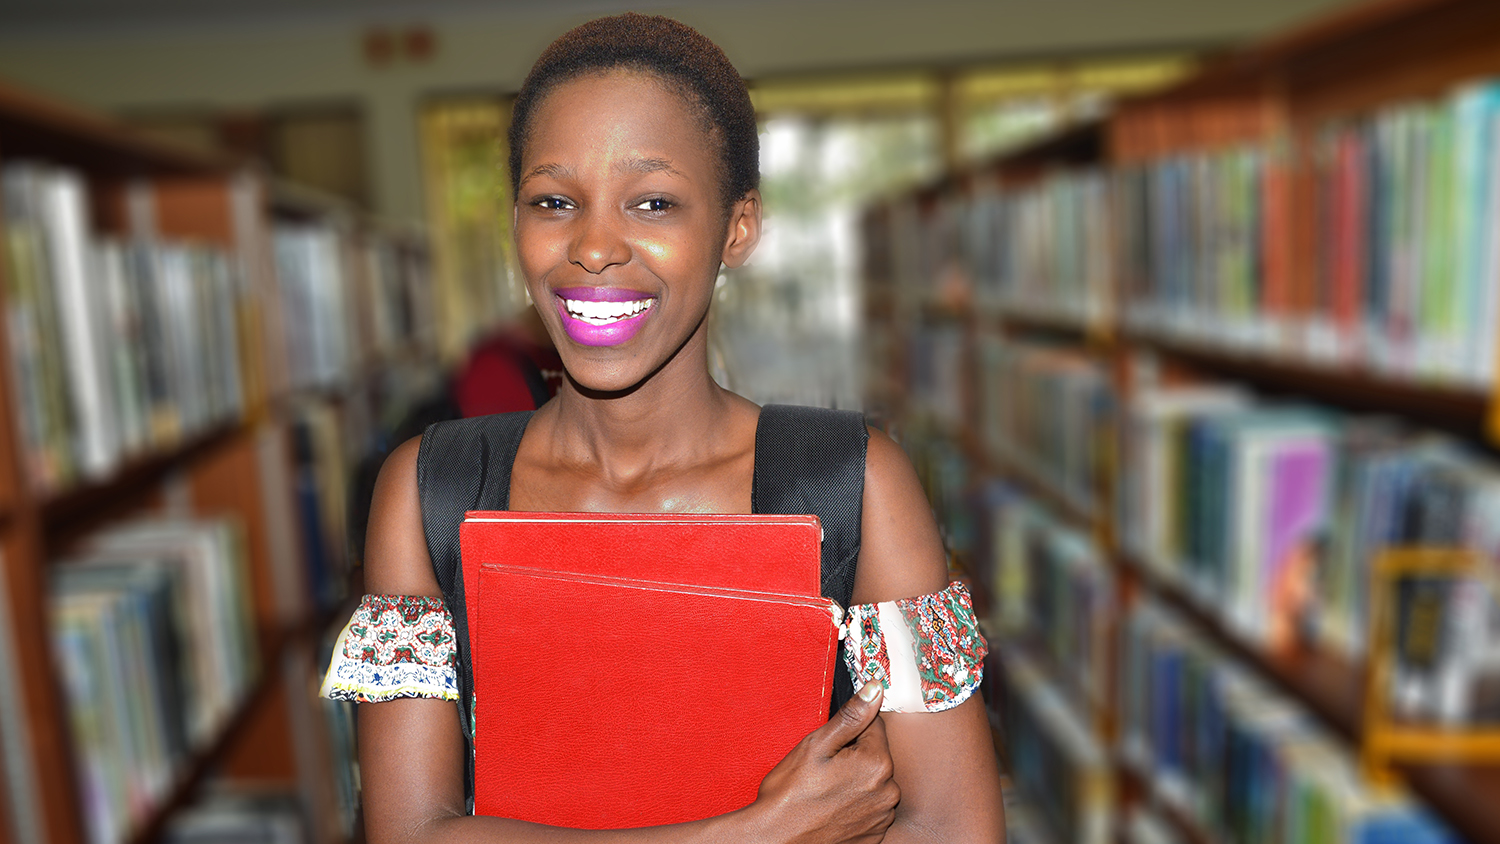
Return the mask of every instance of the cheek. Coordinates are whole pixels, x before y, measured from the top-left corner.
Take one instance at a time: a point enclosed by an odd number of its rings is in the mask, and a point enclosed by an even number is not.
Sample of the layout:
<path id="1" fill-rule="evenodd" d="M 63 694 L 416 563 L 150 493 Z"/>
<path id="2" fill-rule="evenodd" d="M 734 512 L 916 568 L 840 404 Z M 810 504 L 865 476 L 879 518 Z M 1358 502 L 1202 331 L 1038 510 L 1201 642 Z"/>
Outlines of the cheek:
<path id="1" fill-rule="evenodd" d="M 516 257 L 524 278 L 528 283 L 539 278 L 553 265 L 565 258 L 566 248 L 564 240 L 559 237 L 555 227 L 541 226 L 523 221 L 519 221 L 515 228 Z"/>
<path id="2" fill-rule="evenodd" d="M 663 238 L 642 239 L 638 244 L 639 252 L 650 260 L 659 264 L 665 264 L 672 263 L 680 254 L 681 250 L 680 245 L 674 244 L 671 240 Z"/>
<path id="3" fill-rule="evenodd" d="M 656 268 L 664 277 L 685 278 L 695 277 L 706 272 L 717 274 L 722 250 L 721 245 L 716 240 L 717 235 L 707 236 L 706 227 L 694 227 L 669 233 L 651 234 L 635 239 L 632 245 L 638 258 Z"/>

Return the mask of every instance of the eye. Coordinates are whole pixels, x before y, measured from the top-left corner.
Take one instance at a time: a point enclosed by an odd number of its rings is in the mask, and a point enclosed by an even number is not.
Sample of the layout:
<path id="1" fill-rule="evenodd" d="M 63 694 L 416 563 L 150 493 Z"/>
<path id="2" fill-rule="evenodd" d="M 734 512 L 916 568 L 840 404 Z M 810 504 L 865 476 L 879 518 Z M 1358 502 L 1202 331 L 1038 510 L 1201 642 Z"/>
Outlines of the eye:
<path id="1" fill-rule="evenodd" d="M 557 211 L 569 209 L 573 207 L 572 203 L 568 200 L 559 196 L 547 195 L 533 200 L 531 204 L 535 207 L 545 210 Z"/>
<path id="2" fill-rule="evenodd" d="M 653 197 L 642 201 L 635 206 L 637 209 L 656 213 L 663 212 L 668 210 L 675 206 L 673 202 L 667 199 L 660 197 Z"/>

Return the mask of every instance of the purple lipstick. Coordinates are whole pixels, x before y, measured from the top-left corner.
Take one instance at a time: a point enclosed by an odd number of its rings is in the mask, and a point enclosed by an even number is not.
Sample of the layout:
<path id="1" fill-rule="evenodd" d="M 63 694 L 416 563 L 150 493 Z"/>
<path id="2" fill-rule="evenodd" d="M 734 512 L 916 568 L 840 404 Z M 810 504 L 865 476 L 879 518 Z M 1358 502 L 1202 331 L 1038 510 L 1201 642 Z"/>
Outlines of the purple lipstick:
<path id="1" fill-rule="evenodd" d="M 564 329 L 570 339 L 581 345 L 598 347 L 618 345 L 632 338 L 652 312 L 657 297 L 626 288 L 604 287 L 576 287 L 554 290 L 554 296 Z"/>

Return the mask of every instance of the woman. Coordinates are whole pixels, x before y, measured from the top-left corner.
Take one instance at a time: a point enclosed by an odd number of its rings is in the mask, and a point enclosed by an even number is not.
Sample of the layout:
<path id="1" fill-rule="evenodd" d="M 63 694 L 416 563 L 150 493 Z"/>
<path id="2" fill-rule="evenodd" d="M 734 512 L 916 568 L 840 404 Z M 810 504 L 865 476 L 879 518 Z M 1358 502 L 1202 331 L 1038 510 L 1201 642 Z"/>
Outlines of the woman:
<path id="1" fill-rule="evenodd" d="M 522 273 L 568 375 L 558 395 L 525 421 L 507 481 L 508 509 L 534 511 L 749 513 L 760 407 L 716 385 L 708 374 L 706 324 L 716 276 L 748 259 L 761 234 L 757 128 L 744 84 L 718 48 L 690 28 L 663 18 L 627 15 L 590 22 L 562 37 L 541 56 L 517 97 L 511 133 L 511 176 L 515 192 L 515 234 Z M 652 829 L 584 832 L 466 814 L 464 725 L 454 716 L 452 650 L 437 649 L 419 680 L 383 690 L 333 680 L 358 674 L 359 645 L 342 641 L 329 681 L 333 693 L 365 700 L 357 719 L 366 829 L 369 841 L 618 842 L 772 841 L 777 842 L 992 842 L 1004 840 L 1000 788 L 985 714 L 972 682 L 933 712 L 881 712 L 882 682 L 868 682 L 825 725 L 807 737 L 764 780 L 754 804 L 717 818 Z M 854 604 L 952 594 L 935 525 L 912 468 L 898 447 L 878 431 L 868 433 L 857 566 L 852 576 Z M 419 437 L 392 453 L 377 481 L 365 557 L 366 585 L 373 596 L 360 611 L 376 624 L 381 607 L 394 607 L 447 636 L 452 629 L 428 543 L 439 529 L 425 524 L 419 472 L 432 473 Z"/>

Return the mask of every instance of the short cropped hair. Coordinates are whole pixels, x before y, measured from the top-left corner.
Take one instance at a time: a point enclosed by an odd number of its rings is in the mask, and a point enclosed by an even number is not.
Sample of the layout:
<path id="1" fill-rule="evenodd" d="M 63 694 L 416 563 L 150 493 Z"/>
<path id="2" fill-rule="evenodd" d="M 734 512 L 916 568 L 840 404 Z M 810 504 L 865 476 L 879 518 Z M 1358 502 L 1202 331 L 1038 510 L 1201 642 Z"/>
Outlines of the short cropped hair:
<path id="1" fill-rule="evenodd" d="M 678 90 L 699 113 L 706 133 L 718 144 L 720 194 L 726 209 L 759 185 L 759 146 L 755 112 L 743 80 L 719 47 L 691 27 L 666 17 L 628 13 L 597 19 L 574 28 L 553 42 L 540 56 L 523 83 L 513 106 L 509 137 L 509 170 L 513 196 L 518 193 L 521 163 L 535 109 L 554 87 L 583 75 L 621 68 L 651 73 Z"/>

